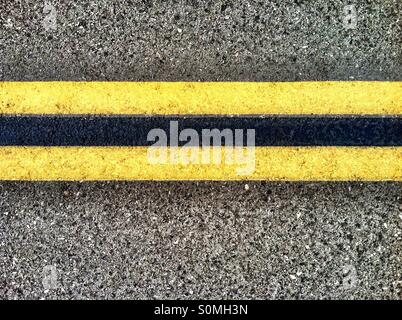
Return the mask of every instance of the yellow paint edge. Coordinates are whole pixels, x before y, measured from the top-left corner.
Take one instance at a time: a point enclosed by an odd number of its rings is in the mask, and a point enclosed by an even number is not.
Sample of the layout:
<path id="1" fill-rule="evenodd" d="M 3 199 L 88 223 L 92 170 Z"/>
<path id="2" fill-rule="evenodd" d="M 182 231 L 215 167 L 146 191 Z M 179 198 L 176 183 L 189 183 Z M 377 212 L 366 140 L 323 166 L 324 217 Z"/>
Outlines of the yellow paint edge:
<path id="1" fill-rule="evenodd" d="M 7 114 L 171 114 L 311 114 L 357 114 L 402 115 L 402 82 L 377 82 L 329 81 L 327 82 L 0 82 L 0 114 Z"/>
<path id="2" fill-rule="evenodd" d="M 1 147 L 0 152 L 0 180 L 86 180 L 90 181 L 97 180 L 260 180 L 283 181 L 349 181 L 353 180 L 366 181 L 402 181 L 402 147 L 256 147 L 255 152 L 255 171 L 247 175 L 239 174 L 238 169 L 245 165 L 240 160 L 233 164 L 227 164 L 222 159 L 221 164 L 150 164 L 149 159 L 149 149 L 145 147 Z M 221 149 L 222 155 L 226 152 Z"/>

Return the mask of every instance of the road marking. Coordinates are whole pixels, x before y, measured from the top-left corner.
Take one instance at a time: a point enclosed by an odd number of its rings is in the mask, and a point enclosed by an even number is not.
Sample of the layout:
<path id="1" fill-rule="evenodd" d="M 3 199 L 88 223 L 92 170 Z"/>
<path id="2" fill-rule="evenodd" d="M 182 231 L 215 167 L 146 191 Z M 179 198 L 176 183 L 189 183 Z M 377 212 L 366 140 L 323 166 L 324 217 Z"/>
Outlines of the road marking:
<path id="1" fill-rule="evenodd" d="M 200 114 L 208 115 L 237 114 L 286 114 L 290 115 L 321 114 L 351 114 L 402 115 L 402 82 L 351 82 L 344 82 L 180 82 L 0 82 L 0 113 L 5 114 L 154 114 L 164 115 L 185 114 L 189 115 Z"/>
<path id="2" fill-rule="evenodd" d="M 206 180 L 341 181 L 351 180 L 370 181 L 402 181 L 402 82 L 300 82 L 262 83 L 126 82 L 2 82 L 0 88 L 0 180 Z M 204 158 L 209 151 L 201 141 L 205 129 L 211 132 L 215 128 L 218 144 L 212 143 L 213 156 Z M 155 129 L 164 143 L 160 149 L 163 158 L 149 153 L 157 140 L 149 140 L 148 134 Z M 184 136 L 196 141 L 195 146 L 176 137 L 186 129 Z M 244 152 L 252 157 L 245 157 L 236 151 Z M 173 122 L 176 136 L 170 130 Z"/>
<path id="3" fill-rule="evenodd" d="M 373 181 L 386 180 L 402 181 L 402 148 L 398 147 L 255 147 L 255 171 L 249 175 L 238 175 L 238 164 L 228 165 L 224 163 L 216 164 L 149 164 L 146 147 L 0 147 L 0 180 L 7 180 L 157 180 L 267 180 L 276 181 L 280 180 L 291 181 L 343 181 L 350 180 Z M 225 152 L 225 148 L 220 148 L 221 152 Z"/>

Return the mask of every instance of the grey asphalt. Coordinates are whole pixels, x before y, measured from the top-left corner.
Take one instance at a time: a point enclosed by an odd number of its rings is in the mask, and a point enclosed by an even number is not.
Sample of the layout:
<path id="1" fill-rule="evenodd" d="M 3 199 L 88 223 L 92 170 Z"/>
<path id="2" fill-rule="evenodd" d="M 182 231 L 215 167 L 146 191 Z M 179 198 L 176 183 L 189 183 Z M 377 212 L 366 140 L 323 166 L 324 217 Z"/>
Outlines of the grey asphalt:
<path id="1" fill-rule="evenodd" d="M 364 183 L 353 182 L 331 183 L 211 182 L 0 182 L 0 299 L 79 298 L 209 298 L 398 299 L 402 296 L 402 182 Z M 53 1 L 51 7 L 40 1 L 1 1 L 0 6 L 0 80 L 177 80 L 278 81 L 309 80 L 402 80 L 402 2 L 398 0 L 354 1 L 357 11 L 357 28 L 349 29 L 343 22 L 345 1 L 192 1 L 84 1 Z"/>

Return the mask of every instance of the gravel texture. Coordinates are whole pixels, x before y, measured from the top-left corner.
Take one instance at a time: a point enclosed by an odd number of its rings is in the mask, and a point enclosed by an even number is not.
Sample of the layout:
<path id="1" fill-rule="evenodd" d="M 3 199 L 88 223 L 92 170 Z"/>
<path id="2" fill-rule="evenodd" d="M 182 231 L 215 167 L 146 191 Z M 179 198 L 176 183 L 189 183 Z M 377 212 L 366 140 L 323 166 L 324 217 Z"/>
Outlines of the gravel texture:
<path id="1" fill-rule="evenodd" d="M 75 1 L 61 0 L 52 2 L 56 11 L 45 8 L 43 1 L 33 0 L 0 1 L 1 80 L 163 80 L 228 80 L 261 81 L 352 79 L 400 79 L 402 72 L 402 2 L 398 0 L 357 0 L 353 1 L 339 0 L 278 0 L 274 1 L 258 0 L 217 1 L 185 0 L 180 1 L 124 0 Z M 343 7 L 349 3 L 355 3 L 357 24 L 356 29 L 345 28 Z"/>
<path id="2" fill-rule="evenodd" d="M 355 298 L 398 299 L 402 297 L 402 183 L 246 183 L 202 182 L 61 183 L 0 182 L 0 298 L 300 298 Z M 370 80 L 402 80 L 402 2 L 398 0 L 350 1 L 356 5 L 358 21 L 356 30 L 345 28 L 343 10 L 346 1 L 146 1 L 70 1 L 53 1 L 53 8 L 41 1 L 0 1 L 0 80 L 240 80 L 261 81 L 353 79 Z"/>
<path id="3" fill-rule="evenodd" d="M 0 242 L 2 249 L 0 283 L 0 296 L 7 298 L 270 298 L 397 298 L 401 288 L 402 226 L 402 185 L 394 183 L 247 183 L 203 183 L 185 182 L 147 183 L 14 183 L 1 183 L 0 196 Z M 45 266 L 56 266 L 57 280 L 47 291 L 43 286 Z"/>

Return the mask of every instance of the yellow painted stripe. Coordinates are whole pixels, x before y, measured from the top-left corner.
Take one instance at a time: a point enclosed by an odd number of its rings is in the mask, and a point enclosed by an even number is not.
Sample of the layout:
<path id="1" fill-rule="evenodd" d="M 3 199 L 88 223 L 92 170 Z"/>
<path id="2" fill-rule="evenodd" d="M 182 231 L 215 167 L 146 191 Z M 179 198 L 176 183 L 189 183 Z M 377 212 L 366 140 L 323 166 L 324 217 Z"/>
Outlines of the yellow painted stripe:
<path id="1" fill-rule="evenodd" d="M 310 181 L 360 180 L 371 181 L 382 181 L 387 180 L 402 181 L 402 147 L 365 147 L 361 148 L 341 147 L 259 147 L 255 149 L 255 171 L 247 175 L 239 175 L 240 162 L 232 165 L 224 164 L 150 164 L 146 147 L 1 147 L 0 152 L 0 180 L 282 180 L 293 181 L 297 180 Z"/>
<path id="2" fill-rule="evenodd" d="M 0 83 L 0 113 L 5 114 L 218 114 L 381 114 L 402 115 L 402 82 L 348 82 L 271 82 L 267 83 L 255 82 L 4 82 Z"/>

